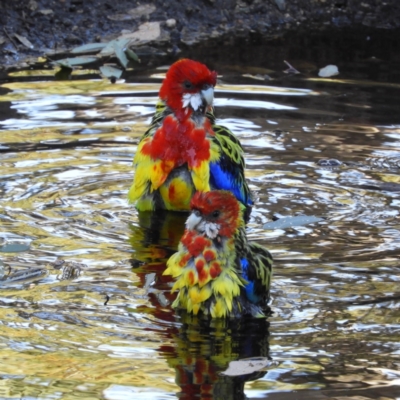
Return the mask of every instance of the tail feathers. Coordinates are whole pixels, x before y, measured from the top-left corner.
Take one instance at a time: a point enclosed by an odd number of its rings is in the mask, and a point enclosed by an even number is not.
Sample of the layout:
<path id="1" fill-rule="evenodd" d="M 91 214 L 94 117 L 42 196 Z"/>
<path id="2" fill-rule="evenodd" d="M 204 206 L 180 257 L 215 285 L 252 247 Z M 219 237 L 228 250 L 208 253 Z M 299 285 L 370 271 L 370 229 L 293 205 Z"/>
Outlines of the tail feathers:
<path id="1" fill-rule="evenodd" d="M 248 244 L 248 250 L 247 255 L 248 267 L 246 272 L 247 278 L 251 283 L 252 285 L 248 287 L 251 294 L 255 298 L 261 299 L 266 302 L 269 300 L 270 292 L 269 294 L 272 275 L 272 264 L 273 260 L 271 255 L 267 249 L 256 243 L 253 242 Z"/>

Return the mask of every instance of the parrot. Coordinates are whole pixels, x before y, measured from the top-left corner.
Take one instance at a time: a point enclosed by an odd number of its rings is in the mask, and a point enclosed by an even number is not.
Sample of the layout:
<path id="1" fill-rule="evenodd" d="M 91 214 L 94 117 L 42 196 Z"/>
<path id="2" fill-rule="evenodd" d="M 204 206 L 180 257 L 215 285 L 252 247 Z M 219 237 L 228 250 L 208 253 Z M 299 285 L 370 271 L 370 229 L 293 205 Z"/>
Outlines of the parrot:
<path id="1" fill-rule="evenodd" d="M 178 291 L 177 297 L 172 304 L 172 308 L 181 309 L 193 315 L 201 314 L 212 318 L 240 318 L 246 316 L 261 318 L 270 315 L 267 304 L 270 296 L 270 287 L 272 272 L 272 256 L 266 248 L 254 242 L 249 242 L 246 235 L 244 217 L 244 207 L 236 198 L 232 192 L 224 190 L 213 190 L 208 192 L 195 192 L 190 204 L 191 212 L 185 223 L 185 230 L 178 246 L 177 252 L 168 259 L 163 275 L 170 275 L 174 280 L 171 292 Z"/>
<path id="2" fill-rule="evenodd" d="M 204 64 L 190 59 L 182 59 L 171 65 L 161 86 L 156 111 L 149 128 L 140 139 L 133 161 L 135 172 L 133 182 L 128 193 L 129 202 L 135 205 L 138 211 L 149 211 L 164 210 L 189 212 L 191 199 L 196 191 L 224 190 L 231 191 L 239 202 L 246 206 L 246 219 L 250 215 L 253 199 L 244 174 L 245 165 L 242 146 L 239 141 L 229 129 L 216 124 L 213 106 L 214 90 L 217 80 L 217 73 L 208 69 Z"/>

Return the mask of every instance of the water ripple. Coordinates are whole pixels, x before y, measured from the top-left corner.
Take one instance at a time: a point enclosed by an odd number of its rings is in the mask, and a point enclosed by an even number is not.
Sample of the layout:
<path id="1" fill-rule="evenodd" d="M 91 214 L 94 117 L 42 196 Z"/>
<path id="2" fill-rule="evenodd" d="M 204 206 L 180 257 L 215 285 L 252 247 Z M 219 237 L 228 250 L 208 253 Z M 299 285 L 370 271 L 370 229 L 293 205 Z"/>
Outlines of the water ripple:
<path id="1" fill-rule="evenodd" d="M 268 321 L 237 322 L 215 321 L 210 325 L 176 316 L 171 309 L 170 282 L 162 275 L 167 257 L 175 250 L 183 229 L 184 216 L 167 217 L 161 230 L 155 230 L 151 220 L 137 214 L 126 198 L 133 174 L 131 163 L 139 139 L 147 127 L 153 112 L 159 83 L 111 83 L 98 80 L 48 81 L 40 74 L 37 81 L 5 83 L 6 94 L 0 96 L 3 110 L 1 126 L 0 237 L 4 243 L 26 243 L 25 251 L 1 254 L 0 324 L 2 328 L 0 352 L 5 398 L 12 391 L 36 398 L 62 395 L 84 398 L 175 398 L 178 390 L 187 390 L 182 379 L 208 379 L 217 388 L 234 388 L 246 381 L 246 396 L 253 398 L 302 390 L 312 394 L 317 390 L 356 389 L 367 383 L 375 389 L 395 384 L 398 359 L 398 318 L 400 269 L 398 265 L 399 235 L 398 122 L 396 104 L 382 105 L 392 86 L 346 79 L 327 80 L 302 78 L 275 82 L 276 86 L 244 83 L 244 76 L 230 82 L 228 76 L 216 87 L 216 111 L 218 122 L 230 128 L 243 144 L 247 166 L 247 177 L 256 199 L 247 235 L 272 251 L 275 263 L 271 305 L 274 313 Z M 239 382 L 221 376 L 230 362 L 254 357 L 273 358 L 267 369 Z M 312 223 L 266 229 L 271 221 L 302 216 L 317 217 Z M 163 78 L 159 72 L 146 79 Z M 337 160 L 327 164 L 320 160 Z"/>

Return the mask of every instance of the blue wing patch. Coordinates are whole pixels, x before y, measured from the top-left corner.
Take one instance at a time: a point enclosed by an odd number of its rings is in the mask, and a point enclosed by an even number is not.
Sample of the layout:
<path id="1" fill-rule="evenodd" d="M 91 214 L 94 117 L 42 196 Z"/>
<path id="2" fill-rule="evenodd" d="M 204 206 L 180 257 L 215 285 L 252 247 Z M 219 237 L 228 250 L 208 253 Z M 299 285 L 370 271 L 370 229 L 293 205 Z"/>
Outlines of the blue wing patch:
<path id="1" fill-rule="evenodd" d="M 243 278 L 248 282 L 245 286 L 246 295 L 249 301 L 255 304 L 257 304 L 262 300 L 260 296 L 255 295 L 254 281 L 250 281 L 248 276 L 249 264 L 247 259 L 243 258 L 242 260 L 241 258 L 241 264 L 243 272 L 242 273 Z"/>
<path id="2" fill-rule="evenodd" d="M 220 190 L 227 190 L 232 192 L 239 201 L 246 206 L 250 206 L 254 203 L 246 195 L 242 189 L 238 184 L 234 173 L 227 168 L 223 168 L 219 162 L 210 163 L 210 183 L 213 188 Z"/>

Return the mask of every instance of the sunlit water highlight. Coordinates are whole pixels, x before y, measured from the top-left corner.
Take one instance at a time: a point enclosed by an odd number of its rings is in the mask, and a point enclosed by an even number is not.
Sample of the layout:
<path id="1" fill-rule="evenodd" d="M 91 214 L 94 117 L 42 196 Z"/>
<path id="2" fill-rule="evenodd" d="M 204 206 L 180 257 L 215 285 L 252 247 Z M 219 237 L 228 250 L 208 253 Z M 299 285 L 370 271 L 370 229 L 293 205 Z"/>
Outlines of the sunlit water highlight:
<path id="1" fill-rule="evenodd" d="M 113 85 L 100 79 L 56 82 L 39 73 L 30 72 L 30 80 L 25 82 L 23 73 L 0 88 L 1 115 L 0 248 L 2 261 L 0 287 L 0 398 L 42 398 L 169 399 L 177 397 L 188 399 L 213 393 L 215 399 L 262 398 L 294 398 L 295 391 L 305 391 L 307 399 L 321 392 L 327 397 L 353 396 L 396 398 L 400 392 L 399 251 L 400 135 L 398 102 L 388 101 L 398 93 L 398 82 L 359 81 L 350 75 L 331 80 L 304 76 L 286 77 L 263 83 L 244 76 L 247 69 L 225 77 L 222 69 L 215 103 L 218 122 L 230 128 L 240 139 L 246 151 L 247 177 L 257 199 L 248 228 L 249 237 L 268 247 L 275 257 L 272 308 L 275 314 L 268 320 L 234 324 L 218 321 L 208 325 L 196 320 L 182 320 L 170 310 L 169 282 L 161 276 L 167 257 L 174 251 L 182 233 L 185 216 L 167 215 L 159 231 L 147 215 L 139 217 L 125 199 L 133 176 L 131 162 L 139 139 L 151 119 L 162 73 L 153 74 L 148 83 L 141 82 L 155 71 L 149 71 Z M 265 369 L 234 378 L 221 375 L 230 362 L 250 357 L 270 358 Z M 274 219 L 302 215 L 321 217 L 318 223 L 266 230 L 263 226 Z M 338 159 L 341 165 L 329 167 L 320 164 L 321 159 Z"/>

